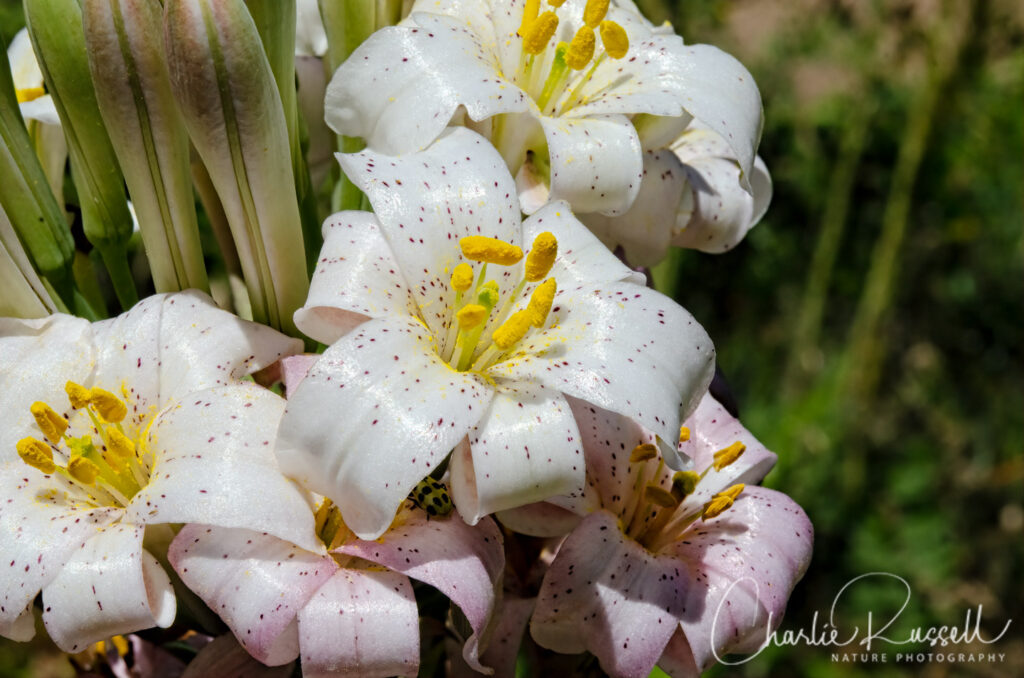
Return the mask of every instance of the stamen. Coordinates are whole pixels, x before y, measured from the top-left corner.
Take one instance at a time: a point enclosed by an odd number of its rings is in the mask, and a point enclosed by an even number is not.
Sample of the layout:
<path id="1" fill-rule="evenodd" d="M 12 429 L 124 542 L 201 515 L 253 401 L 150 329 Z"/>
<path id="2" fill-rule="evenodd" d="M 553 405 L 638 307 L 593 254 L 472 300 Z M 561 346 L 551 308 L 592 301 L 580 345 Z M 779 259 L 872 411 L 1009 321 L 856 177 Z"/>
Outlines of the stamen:
<path id="1" fill-rule="evenodd" d="M 679 436 L 680 442 L 686 442 L 690 440 L 691 433 L 688 427 L 684 426 L 680 427 L 680 432 Z"/>
<path id="2" fill-rule="evenodd" d="M 459 292 L 467 291 L 473 285 L 474 274 L 471 266 L 465 263 L 460 263 L 455 268 L 451 277 L 450 283 L 452 288 Z"/>
<path id="3" fill-rule="evenodd" d="M 530 315 L 530 321 L 533 326 L 539 328 L 543 327 L 550 312 L 557 289 L 556 282 L 552 277 L 534 289 L 530 301 L 526 310 Z"/>
<path id="4" fill-rule="evenodd" d="M 487 317 L 489 313 L 489 309 L 482 305 L 476 304 L 469 304 L 458 311 L 456 315 L 459 325 L 460 330 L 467 331 L 476 327 L 482 323 Z"/>
<path id="5" fill-rule="evenodd" d="M 45 95 L 45 89 L 42 87 L 29 87 L 29 88 L 16 89 L 16 98 L 18 103 L 24 103 L 32 101 Z"/>
<path id="6" fill-rule="evenodd" d="M 540 0 L 526 0 L 524 11 L 520 26 L 516 34 L 521 37 L 525 37 L 530 26 L 536 19 L 539 12 Z"/>
<path id="7" fill-rule="evenodd" d="M 629 39 L 623 27 L 614 21 L 605 20 L 600 22 L 600 33 L 605 52 L 614 59 L 620 59 L 624 57 L 628 51 L 629 45 Z"/>
<path id="8" fill-rule="evenodd" d="M 531 326 L 531 322 L 533 315 L 527 310 L 520 310 L 513 314 L 499 327 L 494 332 L 492 336 L 492 341 L 500 350 L 504 351 L 510 348 L 523 338 Z"/>
<path id="9" fill-rule="evenodd" d="M 127 405 L 112 393 L 97 387 L 91 388 L 89 402 L 100 416 L 106 423 L 117 423 L 122 421 L 127 414 Z"/>
<path id="10" fill-rule="evenodd" d="M 16 449 L 21 459 L 28 465 L 40 471 L 45 474 L 53 473 L 56 467 L 53 461 L 53 455 L 49 446 L 36 438 L 27 437 L 20 440 L 16 443 Z"/>
<path id="11" fill-rule="evenodd" d="M 525 279 L 530 282 L 537 282 L 547 276 L 551 269 L 557 256 L 558 248 L 557 240 L 551 232 L 544 232 L 535 237 L 525 263 Z"/>
<path id="12" fill-rule="evenodd" d="M 468 259 L 479 262 L 492 263 L 505 266 L 510 266 L 519 262 L 523 256 L 521 248 L 498 239 L 481 236 L 468 236 L 460 239 L 460 245 L 463 255 Z"/>
<path id="13" fill-rule="evenodd" d="M 742 442 L 737 441 L 729 446 L 714 453 L 713 462 L 713 466 L 716 471 L 720 471 L 734 462 L 743 454 L 746 448 Z"/>
<path id="14" fill-rule="evenodd" d="M 591 29 L 597 28 L 607 14 L 609 8 L 610 0 L 588 0 L 584 8 L 583 17 L 584 23 Z"/>
<path id="15" fill-rule="evenodd" d="M 648 443 L 646 444 L 637 445 L 632 451 L 630 455 L 630 463 L 644 462 L 654 458 L 657 456 L 657 448 L 653 445 Z"/>
<path id="16" fill-rule="evenodd" d="M 72 409 L 78 409 L 83 408 L 88 406 L 90 399 L 90 390 L 74 382 L 68 381 L 65 385 L 65 390 L 68 396 Z"/>
<path id="17" fill-rule="evenodd" d="M 78 455 L 71 458 L 67 468 L 70 475 L 76 480 L 86 485 L 92 485 L 100 473 L 100 469 L 95 463 L 83 456 Z"/>
<path id="18" fill-rule="evenodd" d="M 565 57 L 566 64 L 574 70 L 583 70 L 592 59 L 594 55 L 596 43 L 596 39 L 592 28 L 585 27 L 581 27 L 576 33 L 571 42 Z"/>
<path id="19" fill-rule="evenodd" d="M 527 29 L 523 41 L 523 48 L 526 53 L 532 55 L 540 54 L 544 50 L 556 31 L 559 21 L 554 12 L 546 11 L 533 20 Z"/>
<path id="20" fill-rule="evenodd" d="M 732 506 L 736 498 L 744 488 L 744 484 L 737 484 L 724 491 L 714 495 L 712 499 L 705 504 L 702 514 L 703 520 L 709 520 L 719 515 Z"/>
<path id="21" fill-rule="evenodd" d="M 117 455 L 118 457 L 131 459 L 135 459 L 136 448 L 135 443 L 119 430 L 115 428 L 111 428 L 106 431 L 108 449 Z"/>
<path id="22" fill-rule="evenodd" d="M 728 496 L 732 499 L 735 500 L 745 488 L 745 484 L 739 483 L 732 486 L 719 494 L 719 495 L 724 496 Z"/>
<path id="23" fill-rule="evenodd" d="M 548 4 L 551 6 L 555 8 L 559 8 L 560 7 L 564 4 L 565 0 L 548 0 Z"/>
<path id="24" fill-rule="evenodd" d="M 38 401 L 31 405 L 30 410 L 36 421 L 37 425 L 50 442 L 54 444 L 58 444 L 70 424 L 65 419 L 45 403 Z"/>

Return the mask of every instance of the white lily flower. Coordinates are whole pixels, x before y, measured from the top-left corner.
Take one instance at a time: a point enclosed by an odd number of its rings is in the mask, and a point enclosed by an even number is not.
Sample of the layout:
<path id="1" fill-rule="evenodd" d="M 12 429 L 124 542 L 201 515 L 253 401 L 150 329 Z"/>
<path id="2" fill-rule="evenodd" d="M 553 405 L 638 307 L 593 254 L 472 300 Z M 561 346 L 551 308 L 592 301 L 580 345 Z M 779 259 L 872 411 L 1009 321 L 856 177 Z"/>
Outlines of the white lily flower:
<path id="1" fill-rule="evenodd" d="M 159 524 L 195 522 L 253 529 L 300 540 L 302 524 L 311 523 L 306 496 L 278 472 L 270 444 L 285 401 L 256 385 L 237 383 L 247 374 L 302 348 L 300 342 L 217 309 L 205 295 L 194 292 L 149 297 L 119 317 L 95 323 L 61 314 L 38 320 L 0 319 L 0 409 L 8 415 L 0 437 L 0 548 L 5 560 L 0 572 L 0 635 L 21 639 L 32 636 L 32 601 L 42 589 L 44 624 L 53 640 L 62 650 L 73 653 L 102 638 L 172 622 L 177 608 L 168 576 L 142 542 L 148 527 Z M 306 525 L 310 543 L 315 544 L 311 525 Z"/>
<path id="2" fill-rule="evenodd" d="M 714 349 L 705 331 L 682 307 L 647 287 L 575 219 L 565 202 L 553 202 L 522 223 L 513 182 L 496 150 L 483 138 L 464 128 L 452 128 L 425 152 L 392 158 L 371 151 L 338 156 L 348 176 L 369 198 L 376 213 L 344 212 L 331 217 L 324 226 L 325 243 L 306 305 L 296 313 L 296 325 L 314 339 L 331 345 L 290 396 L 277 444 L 282 471 L 338 504 L 347 525 L 362 538 L 373 539 L 385 531 L 408 492 L 455 448 L 451 464 L 453 498 L 462 515 L 472 524 L 487 514 L 551 496 L 581 492 L 584 478 L 579 431 L 565 398 L 568 394 L 630 417 L 658 435 L 672 455 L 682 419 L 695 407 L 712 376 Z"/>
<path id="3" fill-rule="evenodd" d="M 677 134 L 693 117 L 706 121 L 729 145 L 739 162 L 744 183 L 752 167 L 761 125 L 761 99 L 752 77 L 733 57 L 709 45 L 686 45 L 671 31 L 653 27 L 628 0 L 568 0 L 543 4 L 535 0 L 419 0 L 402 26 L 384 28 L 373 35 L 338 69 L 327 91 L 327 122 L 340 134 L 363 137 L 370 148 L 394 155 L 424 148 L 464 109 L 468 120 L 497 146 L 513 174 L 533 171 L 550 189 L 550 198 L 568 200 L 576 212 L 624 213 L 633 203 L 641 186 L 643 134 L 633 125 L 641 114 L 669 120 Z M 524 202 L 524 210 L 531 213 L 535 205 Z"/>

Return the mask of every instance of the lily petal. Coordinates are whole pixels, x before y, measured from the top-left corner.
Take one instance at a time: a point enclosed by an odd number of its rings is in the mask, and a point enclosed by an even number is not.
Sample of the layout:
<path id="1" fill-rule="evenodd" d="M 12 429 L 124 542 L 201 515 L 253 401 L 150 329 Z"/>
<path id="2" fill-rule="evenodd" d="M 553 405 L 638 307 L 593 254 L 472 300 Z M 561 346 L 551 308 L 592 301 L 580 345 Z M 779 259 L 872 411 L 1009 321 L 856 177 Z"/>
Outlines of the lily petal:
<path id="1" fill-rule="evenodd" d="M 334 678 L 338 676 L 358 676 L 366 678 L 417 674 L 419 662 L 419 630 L 417 606 L 408 577 L 394 572 L 346 569 L 340 569 L 314 595 L 298 615 L 303 678 Z"/>
<path id="2" fill-rule="evenodd" d="M 684 608 L 684 574 L 673 558 L 653 556 L 637 543 L 623 536 L 613 515 L 601 510 L 588 516 L 564 542 L 543 580 L 530 628 L 533 637 L 540 645 L 559 652 L 577 653 L 586 650 L 596 655 L 605 671 L 616 676 L 641 678 L 648 675 L 677 627 Z"/>
<path id="3" fill-rule="evenodd" d="M 484 516 L 494 512 L 540 501 L 556 495 L 581 496 L 583 491 L 585 468 L 579 433 L 566 399 L 559 392 L 526 382 L 500 383 L 487 413 L 469 434 L 469 444 L 460 446 L 451 458 L 452 498 L 470 524 L 475 524 Z"/>
<path id="4" fill-rule="evenodd" d="M 306 335 L 325 344 L 330 344 L 367 319 L 392 315 L 414 315 L 418 313 L 415 301 L 374 215 L 366 212 L 349 211 L 334 214 L 325 221 L 323 228 L 324 243 L 311 282 L 309 295 L 304 306 L 295 313 L 296 326 Z"/>
<path id="5" fill-rule="evenodd" d="M 32 639 L 35 635 L 35 619 L 33 606 L 30 602 L 21 614 L 16 617 L 13 622 L 0 622 L 0 636 L 18 642 L 26 642 Z"/>
<path id="6" fill-rule="evenodd" d="M 311 507 L 303 492 L 280 473 L 273 451 L 274 436 L 285 407 L 285 399 L 251 383 L 196 392 L 159 415 L 149 429 L 148 446 L 155 458 L 150 481 L 132 500 L 127 509 L 127 520 L 140 524 L 171 523 L 193 523 L 250 529 L 282 538 L 313 551 L 320 549 L 321 544 L 315 533 Z"/>
<path id="7" fill-rule="evenodd" d="M 347 525 L 363 539 L 374 539 L 383 534 L 394 518 L 395 511 L 415 485 L 433 469 L 482 417 L 494 391 L 478 374 L 454 371 L 439 358 L 429 331 L 419 321 L 404 316 L 370 320 L 328 348 L 289 399 L 279 434 L 277 452 L 280 468 L 307 488 L 332 499 L 340 509 Z"/>
<path id="8" fill-rule="evenodd" d="M 293 628 L 298 612 L 312 596 L 338 569 L 331 556 L 314 553 L 277 538 L 245 530 L 186 524 L 168 549 L 169 560 L 181 578 L 228 626 L 245 649 L 256 658 L 269 665 L 285 664 L 299 655 L 297 627 Z"/>
<path id="9" fill-rule="evenodd" d="M 539 502 L 499 512 L 495 516 L 502 524 L 515 532 L 529 536 L 547 538 L 564 536 L 577 526 L 581 520 L 581 516 L 577 513 L 549 502 Z"/>
<path id="10" fill-rule="evenodd" d="M 157 626 L 165 628 L 173 623 L 176 612 L 176 602 L 169 578 L 154 557 L 144 550 L 142 543 L 145 527 L 120 523 L 108 527 L 91 538 L 73 554 L 56 578 L 43 589 L 44 623 L 50 636 L 58 647 L 69 653 L 77 652 L 94 642 L 116 635 Z"/>
<path id="11" fill-rule="evenodd" d="M 483 47 L 478 34 L 454 18 L 426 13 L 415 15 L 416 27 L 387 27 L 371 35 L 337 70 L 327 89 L 325 104 L 327 124 L 339 134 L 363 138 L 369 147 L 387 154 L 396 155 L 422 150 L 441 134 L 460 105 L 464 106 L 470 118 L 478 121 L 499 113 L 526 111 L 529 106 L 528 96 L 505 79 L 492 51 Z"/>
<path id="12" fill-rule="evenodd" d="M 540 119 L 548 145 L 551 165 L 551 200 L 566 199 L 579 212 L 598 212 L 608 215 L 621 214 L 628 210 L 639 192 L 642 176 L 642 156 L 639 138 L 635 129 L 625 116 L 596 116 L 583 119 L 563 117 L 555 118 L 545 116 Z"/>
<path id="13" fill-rule="evenodd" d="M 424 511 L 411 512 L 409 519 L 374 542 L 361 541 L 349 542 L 337 550 L 342 553 L 360 557 L 433 586 L 458 605 L 470 623 L 473 633 L 463 649 L 464 660 L 475 670 L 487 673 L 479 658 L 480 648 L 487 640 L 486 628 L 494 613 L 496 602 L 496 591 L 500 591 L 505 562 L 502 535 L 492 520 L 483 520 L 473 528 L 467 525 L 456 511 L 447 517 L 430 519 Z"/>

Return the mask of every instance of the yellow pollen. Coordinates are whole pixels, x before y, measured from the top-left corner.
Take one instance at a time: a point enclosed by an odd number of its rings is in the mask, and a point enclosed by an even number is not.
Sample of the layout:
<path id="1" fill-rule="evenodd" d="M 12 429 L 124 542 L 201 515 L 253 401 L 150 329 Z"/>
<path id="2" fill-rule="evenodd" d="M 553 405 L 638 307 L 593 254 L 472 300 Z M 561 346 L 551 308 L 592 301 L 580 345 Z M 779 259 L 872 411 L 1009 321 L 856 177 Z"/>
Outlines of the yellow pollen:
<path id="1" fill-rule="evenodd" d="M 540 4 L 540 0 L 526 0 L 522 22 L 516 34 L 524 38 L 530 25 L 538 16 Z"/>
<path id="2" fill-rule="evenodd" d="M 593 57 L 595 50 L 596 40 L 592 28 L 585 27 L 581 27 L 577 32 L 570 43 L 569 48 L 565 56 L 565 61 L 568 66 L 575 70 L 581 70 L 586 67 Z"/>
<path id="3" fill-rule="evenodd" d="M 460 239 L 460 245 L 463 255 L 469 260 L 506 266 L 510 266 L 519 262 L 523 256 L 521 248 L 498 239 L 481 236 L 468 236 Z"/>
<path id="4" fill-rule="evenodd" d="M 730 487 L 724 491 L 719 493 L 715 496 L 728 496 L 729 498 L 734 500 L 738 497 L 745 487 L 745 484 L 739 483 Z"/>
<path id="5" fill-rule="evenodd" d="M 50 442 L 58 445 L 69 424 L 65 419 L 45 403 L 37 401 L 31 405 L 30 410 L 38 426 Z"/>
<path id="6" fill-rule="evenodd" d="M 680 435 L 679 433 L 680 442 L 686 442 L 690 440 L 691 433 L 688 427 L 682 426 L 680 429 Z"/>
<path id="7" fill-rule="evenodd" d="M 526 259 L 525 268 L 525 277 L 528 282 L 536 282 L 544 278 L 550 271 L 557 256 L 558 246 L 555 236 L 549 232 L 543 232 L 534 239 L 531 249 Z"/>
<path id="8" fill-rule="evenodd" d="M 673 492 L 679 494 L 682 498 L 693 493 L 701 477 L 695 471 L 682 471 L 673 474 Z"/>
<path id="9" fill-rule="evenodd" d="M 39 470 L 45 474 L 52 473 L 56 468 L 53 462 L 53 456 L 50 447 L 43 442 L 35 438 L 27 437 L 20 440 L 16 443 L 16 448 L 19 455 L 24 462 L 28 465 Z"/>
<path id="10" fill-rule="evenodd" d="M 743 454 L 746 448 L 742 442 L 737 441 L 729 446 L 714 453 L 713 461 L 713 465 L 716 471 L 720 471 L 734 462 Z"/>
<path id="11" fill-rule="evenodd" d="M 124 458 L 134 457 L 136 450 L 135 443 L 119 430 L 111 427 L 107 432 L 109 450 L 113 452 L 118 456 Z"/>
<path id="12" fill-rule="evenodd" d="M 588 0 L 584 8 L 583 17 L 584 23 L 591 29 L 597 28 L 607 14 L 609 8 L 610 0 Z"/>
<path id="13" fill-rule="evenodd" d="M 530 328 L 532 315 L 528 310 L 520 310 L 510 316 L 499 328 L 494 331 L 492 338 L 494 344 L 503 351 L 508 349 L 522 339 Z"/>
<path id="14" fill-rule="evenodd" d="M 636 446 L 632 451 L 630 455 L 630 462 L 633 463 L 646 461 L 655 458 L 657 455 L 657 448 L 653 445 L 648 443 Z"/>
<path id="15" fill-rule="evenodd" d="M 562 6 L 564 4 L 565 0 L 548 0 L 548 4 L 553 7 L 557 8 Z"/>
<path id="16" fill-rule="evenodd" d="M 716 517 L 732 506 L 733 502 L 733 498 L 723 495 L 715 495 L 712 499 L 705 504 L 702 513 L 703 520 L 709 520 Z"/>
<path id="17" fill-rule="evenodd" d="M 628 51 L 629 45 L 629 39 L 623 27 L 614 21 L 605 20 L 600 23 L 600 33 L 605 52 L 611 57 L 615 59 L 620 59 L 624 57 Z"/>
<path id="18" fill-rule="evenodd" d="M 74 382 L 68 381 L 65 386 L 65 390 L 68 396 L 72 408 L 77 409 L 83 408 L 88 406 L 90 399 L 90 390 Z"/>
<path id="19" fill-rule="evenodd" d="M 451 287 L 457 291 L 463 291 L 467 290 L 472 286 L 474 275 L 472 267 L 465 263 L 460 263 L 455 268 L 450 280 Z"/>
<path id="20" fill-rule="evenodd" d="M 468 330 L 476 327 L 482 323 L 489 315 L 489 310 L 484 306 L 477 304 L 468 304 L 457 312 L 456 316 L 461 330 Z"/>
<path id="21" fill-rule="evenodd" d="M 554 12 L 550 11 L 545 11 L 534 20 L 526 30 L 526 33 L 523 39 L 524 43 L 523 48 L 526 53 L 532 55 L 536 55 L 540 53 L 544 50 L 554 34 L 558 25 L 558 19 Z"/>
<path id="22" fill-rule="evenodd" d="M 665 508 L 674 508 L 681 502 L 673 494 L 658 485 L 648 484 L 645 488 L 644 496 L 647 501 L 658 506 Z"/>
<path id="23" fill-rule="evenodd" d="M 103 389 L 95 387 L 91 389 L 89 401 L 103 420 L 108 423 L 117 423 L 123 420 L 127 414 L 127 405 L 112 393 Z"/>
<path id="24" fill-rule="evenodd" d="M 28 87 L 30 88 L 16 89 L 16 98 L 18 103 L 24 103 L 32 101 L 45 95 L 45 89 L 42 87 Z"/>
<path id="25" fill-rule="evenodd" d="M 530 301 L 526 310 L 530 315 L 530 322 L 535 327 L 542 328 L 552 307 L 557 288 L 554 278 L 550 278 L 535 289 L 531 295 Z"/>
<path id="26" fill-rule="evenodd" d="M 68 464 L 68 472 L 73 478 L 86 485 L 92 485 L 99 474 L 99 467 L 92 461 L 82 456 L 73 456 Z"/>

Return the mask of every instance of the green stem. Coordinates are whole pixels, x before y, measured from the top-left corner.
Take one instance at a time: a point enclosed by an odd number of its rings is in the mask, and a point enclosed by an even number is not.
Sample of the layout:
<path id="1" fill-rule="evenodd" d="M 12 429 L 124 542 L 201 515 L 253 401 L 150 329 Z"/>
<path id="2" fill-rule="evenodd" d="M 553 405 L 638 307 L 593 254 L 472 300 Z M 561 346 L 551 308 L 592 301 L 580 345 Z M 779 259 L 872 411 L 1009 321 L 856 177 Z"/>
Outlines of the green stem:
<path id="1" fill-rule="evenodd" d="M 116 295 L 123 310 L 128 310 L 137 303 L 139 299 L 130 267 L 126 248 L 124 244 L 118 243 L 106 243 L 97 246 L 109 275 Z"/>

